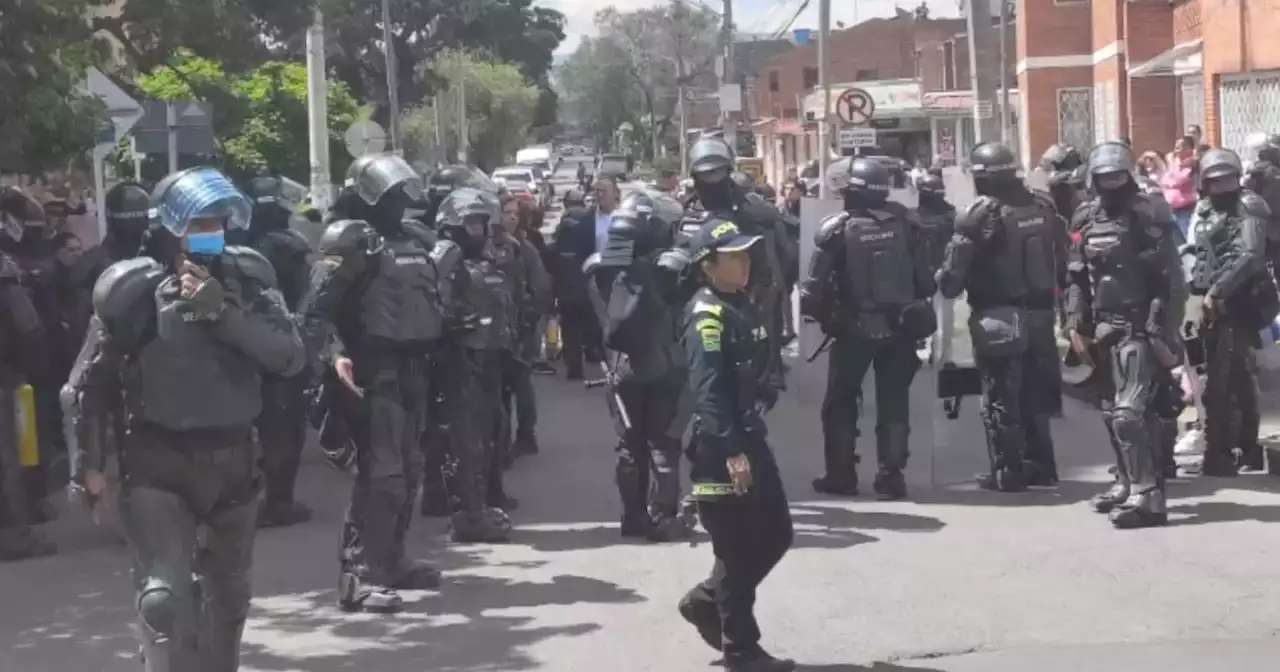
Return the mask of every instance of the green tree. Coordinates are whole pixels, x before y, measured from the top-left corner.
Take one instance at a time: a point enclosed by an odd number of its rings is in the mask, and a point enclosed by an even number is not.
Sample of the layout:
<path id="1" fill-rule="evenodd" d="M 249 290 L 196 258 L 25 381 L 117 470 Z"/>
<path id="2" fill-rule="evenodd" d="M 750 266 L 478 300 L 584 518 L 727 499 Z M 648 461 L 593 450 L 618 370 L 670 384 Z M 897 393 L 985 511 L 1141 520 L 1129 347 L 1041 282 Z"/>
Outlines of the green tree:
<path id="1" fill-rule="evenodd" d="M 221 106 L 215 103 L 214 128 L 220 145 L 222 166 L 235 176 L 242 177 L 263 170 L 274 171 L 305 184 L 310 180 L 309 157 L 306 68 L 298 63 L 270 61 L 242 74 L 229 74 L 216 62 L 181 50 L 169 64 L 139 78 L 138 86 L 147 95 L 164 101 L 193 98 L 192 85 L 204 91 L 217 91 Z M 360 116 L 361 109 L 343 82 L 330 81 L 327 95 L 331 166 L 335 175 L 343 175 L 348 161 L 342 136 L 346 128 Z"/>
<path id="2" fill-rule="evenodd" d="M 436 107 L 425 105 L 414 108 L 406 116 L 404 127 L 406 152 L 411 152 L 411 160 L 429 160 L 430 150 L 435 144 L 436 115 L 438 114 L 442 145 L 439 157 L 459 157 L 460 114 L 464 100 L 467 123 L 467 157 L 470 162 L 489 170 L 498 167 L 527 141 L 540 95 L 539 88 L 528 80 L 517 67 L 460 51 L 452 50 L 441 53 L 432 67 L 448 88 L 436 97 Z"/>

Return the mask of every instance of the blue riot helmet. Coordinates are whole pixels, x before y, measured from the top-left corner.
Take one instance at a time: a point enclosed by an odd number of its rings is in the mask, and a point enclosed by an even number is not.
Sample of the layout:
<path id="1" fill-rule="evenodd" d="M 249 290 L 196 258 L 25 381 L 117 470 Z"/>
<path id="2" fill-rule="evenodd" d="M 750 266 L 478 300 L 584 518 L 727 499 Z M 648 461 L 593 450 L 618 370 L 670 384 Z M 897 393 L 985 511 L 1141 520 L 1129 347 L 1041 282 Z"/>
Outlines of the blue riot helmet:
<path id="1" fill-rule="evenodd" d="M 1136 185 L 1137 158 L 1130 147 L 1122 143 L 1112 141 L 1097 144 L 1089 153 L 1086 181 L 1090 189 L 1100 194 L 1117 190 L 1129 184 Z"/>
<path id="2" fill-rule="evenodd" d="M 188 253 L 215 256 L 221 253 L 225 245 L 225 231 L 236 229 L 248 229 L 252 214 L 252 203 L 224 174 L 214 168 L 202 167 L 178 172 L 163 179 L 152 192 L 152 205 L 160 226 L 175 237 L 186 239 Z M 194 223 L 196 228 L 189 231 Z"/>

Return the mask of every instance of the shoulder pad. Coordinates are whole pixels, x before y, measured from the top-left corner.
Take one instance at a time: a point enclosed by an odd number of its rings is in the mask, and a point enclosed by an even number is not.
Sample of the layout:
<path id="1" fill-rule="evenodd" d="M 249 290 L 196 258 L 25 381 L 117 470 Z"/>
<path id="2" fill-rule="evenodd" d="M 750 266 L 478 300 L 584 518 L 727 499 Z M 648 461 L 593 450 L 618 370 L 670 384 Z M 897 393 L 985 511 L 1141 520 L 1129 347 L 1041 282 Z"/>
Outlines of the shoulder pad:
<path id="1" fill-rule="evenodd" d="M 0 254 L 0 280 L 19 280 L 22 276 L 22 270 L 15 260 L 7 254 Z"/>
<path id="2" fill-rule="evenodd" d="M 375 236 L 373 229 L 364 220 L 356 220 L 344 219 L 335 221 L 327 226 L 320 239 L 320 252 L 327 256 L 342 256 L 363 253 L 367 248 L 365 242 Z"/>
<path id="3" fill-rule="evenodd" d="M 231 262 L 239 275 L 254 281 L 267 288 L 277 288 L 278 282 L 274 268 L 268 259 L 256 250 L 243 246 L 229 246 L 224 249 L 223 259 Z"/>
<path id="4" fill-rule="evenodd" d="M 993 214 L 999 207 L 999 202 L 987 196 L 978 196 L 958 217 L 956 223 L 956 229 L 960 231 L 967 231 L 984 225 L 986 218 Z"/>
<path id="5" fill-rule="evenodd" d="M 739 208 L 740 212 L 749 217 L 764 220 L 770 220 L 776 218 L 779 214 L 777 210 L 767 202 L 759 195 L 754 193 L 747 194 Z"/>
<path id="6" fill-rule="evenodd" d="M 844 228 L 850 217 L 849 212 L 841 212 L 824 218 L 820 224 L 819 229 L 815 232 L 814 241 L 819 248 L 823 248 L 844 232 Z"/>
<path id="7" fill-rule="evenodd" d="M 405 232 L 411 237 L 417 240 L 429 249 L 434 246 L 438 238 L 434 231 L 421 222 L 416 220 L 403 220 L 402 225 Z"/>
<path id="8" fill-rule="evenodd" d="M 591 254 L 584 262 L 582 268 L 584 274 L 591 277 L 601 264 L 601 254 L 597 252 Z"/>
<path id="9" fill-rule="evenodd" d="M 884 205 L 879 208 L 879 210 L 900 218 L 907 218 L 911 216 L 911 210 L 901 203 L 889 199 Z"/>
<path id="10" fill-rule="evenodd" d="M 455 242 L 445 239 L 439 239 L 432 247 L 429 255 L 439 271 L 441 270 L 443 275 L 447 275 L 451 273 L 453 268 L 459 263 L 462 258 L 462 249 Z"/>
<path id="11" fill-rule="evenodd" d="M 1033 197 L 1040 205 L 1056 212 L 1056 205 L 1051 195 L 1045 191 L 1036 189 L 1031 191 Z"/>
<path id="12" fill-rule="evenodd" d="M 158 262 L 148 256 L 118 261 L 106 269 L 96 282 L 92 294 L 92 301 L 95 313 L 109 326 L 124 320 L 133 320 L 135 307 L 143 301 L 153 301 L 156 289 L 167 275 L 165 268 Z"/>
<path id="13" fill-rule="evenodd" d="M 1241 193 L 1240 203 L 1242 211 L 1244 214 L 1256 217 L 1268 218 L 1272 215 L 1271 210 L 1266 201 L 1259 195 L 1251 191 L 1246 190 Z"/>

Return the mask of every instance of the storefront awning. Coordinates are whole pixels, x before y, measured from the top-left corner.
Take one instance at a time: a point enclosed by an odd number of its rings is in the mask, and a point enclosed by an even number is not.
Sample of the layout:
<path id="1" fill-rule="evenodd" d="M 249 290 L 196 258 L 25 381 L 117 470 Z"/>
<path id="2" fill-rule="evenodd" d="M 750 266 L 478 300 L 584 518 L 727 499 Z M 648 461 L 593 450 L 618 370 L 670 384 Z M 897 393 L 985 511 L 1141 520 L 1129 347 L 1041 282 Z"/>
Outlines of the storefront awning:
<path id="1" fill-rule="evenodd" d="M 1155 57 L 1129 68 L 1128 73 L 1129 77 L 1142 77 L 1193 74 L 1201 71 L 1201 55 L 1203 38 L 1188 41 L 1178 44 Z"/>

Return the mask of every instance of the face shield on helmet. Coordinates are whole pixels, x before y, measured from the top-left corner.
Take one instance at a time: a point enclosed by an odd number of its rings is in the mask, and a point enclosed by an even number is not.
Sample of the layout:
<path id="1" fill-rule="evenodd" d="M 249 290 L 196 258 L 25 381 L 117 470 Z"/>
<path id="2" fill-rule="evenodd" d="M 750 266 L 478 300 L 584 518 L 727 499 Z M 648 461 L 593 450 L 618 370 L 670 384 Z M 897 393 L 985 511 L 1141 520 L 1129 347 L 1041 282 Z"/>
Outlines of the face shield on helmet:
<path id="1" fill-rule="evenodd" d="M 424 200 L 425 192 L 422 180 L 414 168 L 401 157 L 389 153 L 370 157 L 361 162 L 354 177 L 354 187 L 358 196 L 368 205 L 376 205 L 390 192 L 400 189 L 411 202 Z"/>
<path id="2" fill-rule="evenodd" d="M 1200 159 L 1199 189 L 1202 193 L 1212 195 L 1232 192 L 1241 190 L 1240 180 L 1244 173 L 1242 163 L 1239 156 L 1234 152 L 1227 149 L 1215 148 L 1207 151 Z"/>
<path id="3" fill-rule="evenodd" d="M 440 226 L 468 230 L 479 226 L 481 234 L 487 236 L 491 226 L 498 223 L 501 218 L 501 204 L 495 195 L 469 187 L 461 187 L 453 190 L 441 205 L 436 219 Z"/>
<path id="4" fill-rule="evenodd" d="M 205 222 L 221 220 L 223 230 L 248 228 L 253 208 L 247 197 L 239 191 L 225 175 L 213 168 L 195 168 L 171 176 L 160 182 L 152 196 L 152 202 L 156 217 L 161 225 L 176 237 L 187 235 L 189 226 L 198 220 Z"/>
<path id="5" fill-rule="evenodd" d="M 1135 176 L 1137 165 L 1137 158 L 1129 147 L 1120 142 L 1105 142 L 1097 145 L 1091 150 L 1088 159 L 1087 179 L 1089 187 L 1095 190 L 1110 191 L 1122 188 L 1127 184 L 1136 183 Z"/>
<path id="6" fill-rule="evenodd" d="M 719 184 L 729 179 L 735 164 L 733 151 L 724 140 L 712 137 L 704 137 L 697 140 L 689 151 L 689 160 L 690 168 L 693 178 L 698 182 L 709 184 Z"/>

